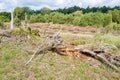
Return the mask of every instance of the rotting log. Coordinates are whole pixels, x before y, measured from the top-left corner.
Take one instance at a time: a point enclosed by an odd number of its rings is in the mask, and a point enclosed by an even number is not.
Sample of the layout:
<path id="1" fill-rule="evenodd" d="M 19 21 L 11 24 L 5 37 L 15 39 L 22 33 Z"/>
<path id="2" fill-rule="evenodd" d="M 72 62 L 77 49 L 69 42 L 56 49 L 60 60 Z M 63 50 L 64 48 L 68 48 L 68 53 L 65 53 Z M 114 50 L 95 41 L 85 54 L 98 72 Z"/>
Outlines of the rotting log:
<path id="1" fill-rule="evenodd" d="M 26 65 L 33 59 L 36 54 L 46 50 L 51 50 L 57 46 L 58 45 L 62 45 L 63 40 L 62 39 L 59 35 L 61 30 L 61 27 L 60 30 L 56 33 L 53 35 L 48 35 L 50 34 L 45 35 L 45 40 L 43 42 L 37 49 L 31 57 L 27 62 L 25 65 Z"/>
<path id="2" fill-rule="evenodd" d="M 30 59 L 29 59 L 25 65 L 27 65 L 35 56 L 37 54 L 43 51 L 49 50 L 54 51 L 55 49 L 57 53 L 58 53 L 72 57 L 72 58 L 77 57 L 84 55 L 87 55 L 87 56 L 92 57 L 104 63 L 105 64 L 106 64 L 117 71 L 119 71 L 120 73 L 120 71 L 117 67 L 116 64 L 119 65 L 120 63 L 120 57 L 116 56 L 118 57 L 114 57 L 110 55 L 111 56 L 106 56 L 104 53 L 106 52 L 102 49 L 97 48 L 99 49 L 94 48 L 96 47 L 95 43 L 94 45 L 89 44 L 91 45 L 85 45 L 81 46 L 81 45 L 77 47 L 75 47 L 76 46 L 70 45 L 73 46 L 71 49 L 70 47 L 69 49 L 70 44 L 68 44 L 64 43 L 63 39 L 59 36 L 61 29 L 59 32 L 52 35 L 48 34 L 47 33 L 44 37 L 44 39 L 42 43 L 33 54 Z M 83 56 L 84 58 L 85 56 Z M 107 46 L 108 48 L 108 45 Z"/>
<path id="3" fill-rule="evenodd" d="M 101 61 L 109 66 L 115 70 L 119 72 L 120 72 L 120 70 L 114 65 L 104 57 L 105 56 L 101 54 L 103 53 L 99 54 L 96 54 L 95 52 L 85 49 L 81 51 L 83 54 L 91 55 L 91 56 L 100 61 Z"/>
<path id="4" fill-rule="evenodd" d="M 2 42 L 2 38 L 5 37 L 10 38 L 11 36 L 10 35 L 6 33 L 2 33 L 1 35 L 0 33 L 0 44 Z"/>

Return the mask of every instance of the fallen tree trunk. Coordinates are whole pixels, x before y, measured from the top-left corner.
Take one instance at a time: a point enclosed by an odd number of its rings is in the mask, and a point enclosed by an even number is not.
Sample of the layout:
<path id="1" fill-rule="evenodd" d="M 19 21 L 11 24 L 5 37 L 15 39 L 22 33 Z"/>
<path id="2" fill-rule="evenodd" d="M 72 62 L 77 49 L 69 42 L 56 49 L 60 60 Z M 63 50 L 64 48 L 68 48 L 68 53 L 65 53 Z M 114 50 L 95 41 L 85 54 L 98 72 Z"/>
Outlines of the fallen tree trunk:
<path id="1" fill-rule="evenodd" d="M 5 37 L 10 38 L 11 36 L 7 34 L 3 33 L 4 34 L 0 34 L 0 44 L 2 42 L 2 38 Z"/>
<path id="2" fill-rule="evenodd" d="M 57 33 L 53 35 L 49 35 L 49 34 L 45 36 L 45 40 L 43 40 L 43 42 L 38 48 L 27 62 L 25 65 L 26 65 L 33 59 L 36 54 L 42 52 L 42 51 L 51 50 L 57 46 L 58 45 L 62 45 L 63 40 L 61 38 L 59 35 L 61 30 L 61 27 L 60 29 Z"/>
<path id="3" fill-rule="evenodd" d="M 111 62 L 113 64 L 117 66 L 120 66 L 120 56 L 115 55 L 111 54 L 106 54 L 105 56 L 107 60 Z"/>
<path id="4" fill-rule="evenodd" d="M 35 56 L 37 54 L 43 51 L 49 50 L 54 51 L 55 48 L 56 52 L 61 54 L 64 55 L 71 56 L 69 57 L 74 58 L 78 57 L 76 58 L 80 57 L 78 58 L 84 57 L 82 58 L 87 58 L 86 55 L 90 57 L 92 57 L 104 63 L 105 64 L 106 64 L 117 71 L 119 71 L 120 73 L 120 71 L 115 64 L 119 65 L 120 63 L 120 57 L 114 57 L 108 56 L 106 57 L 105 53 L 104 55 L 105 51 L 105 50 L 100 48 L 100 50 L 98 46 L 97 47 L 98 49 L 95 48 L 96 46 L 95 44 L 94 45 L 90 45 L 92 44 L 88 45 L 85 45 L 81 46 L 81 45 L 77 47 L 74 46 L 69 44 L 64 43 L 62 39 L 59 35 L 61 30 L 57 33 L 52 35 L 49 34 L 45 35 L 44 39 L 42 43 L 33 54 L 30 59 L 29 59 L 25 65 L 27 65 Z M 104 45 L 108 47 L 112 45 Z M 95 46 L 95 47 L 93 46 L 95 45 Z M 73 47 L 70 47 L 71 46 Z"/>
<path id="5" fill-rule="evenodd" d="M 90 55 L 96 59 L 101 61 L 109 66 L 117 71 L 119 71 L 120 73 L 120 71 L 116 66 L 111 63 L 102 55 L 101 56 L 102 52 L 101 54 L 96 54 L 95 52 L 85 49 L 81 51 L 83 54 Z"/>

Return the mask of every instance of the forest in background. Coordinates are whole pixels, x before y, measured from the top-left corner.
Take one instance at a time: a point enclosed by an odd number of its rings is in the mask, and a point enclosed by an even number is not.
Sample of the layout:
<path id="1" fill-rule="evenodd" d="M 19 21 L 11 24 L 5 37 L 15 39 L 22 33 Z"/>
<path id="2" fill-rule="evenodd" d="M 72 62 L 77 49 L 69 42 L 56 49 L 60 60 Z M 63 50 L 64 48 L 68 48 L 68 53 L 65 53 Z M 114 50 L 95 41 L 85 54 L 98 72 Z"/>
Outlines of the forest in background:
<path id="1" fill-rule="evenodd" d="M 15 26 L 19 26 L 21 25 L 21 21 L 24 21 L 26 23 L 34 23 L 38 22 L 47 23 L 51 22 L 61 24 L 71 24 L 77 26 L 92 26 L 97 28 L 102 27 L 103 27 L 111 31 L 112 30 L 114 30 L 118 32 L 120 31 L 120 8 L 119 6 L 111 7 L 113 8 L 104 6 L 102 7 L 93 7 L 81 8 L 77 6 L 74 6 L 72 7 L 60 9 L 52 10 L 46 7 L 44 7 L 39 10 L 33 10 L 28 7 L 16 7 L 13 12 L 14 14 L 14 24 Z M 0 24 L 1 28 L 5 28 L 4 23 L 5 22 L 10 22 L 10 18 L 11 16 L 10 12 L 0 12 Z"/>

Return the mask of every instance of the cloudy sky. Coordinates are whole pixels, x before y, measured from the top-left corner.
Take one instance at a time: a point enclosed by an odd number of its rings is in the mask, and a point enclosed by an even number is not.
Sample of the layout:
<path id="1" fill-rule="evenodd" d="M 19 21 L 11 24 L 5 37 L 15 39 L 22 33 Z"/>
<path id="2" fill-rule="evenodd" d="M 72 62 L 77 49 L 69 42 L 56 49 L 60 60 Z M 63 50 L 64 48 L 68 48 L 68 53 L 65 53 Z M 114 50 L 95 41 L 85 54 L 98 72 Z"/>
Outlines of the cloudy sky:
<path id="1" fill-rule="evenodd" d="M 84 8 L 88 6 L 93 7 L 102 6 L 106 5 L 104 6 L 108 6 L 112 7 L 115 6 L 120 6 L 120 0 L 0 0 L 0 11 L 3 9 L 7 10 L 5 11 L 10 11 L 14 8 L 18 6 L 20 7 L 24 7 L 25 6 L 30 7 L 30 8 L 35 10 L 38 9 L 42 8 L 43 7 L 48 7 L 52 9 L 54 9 L 68 7 L 76 5 L 77 6 L 84 7 Z"/>

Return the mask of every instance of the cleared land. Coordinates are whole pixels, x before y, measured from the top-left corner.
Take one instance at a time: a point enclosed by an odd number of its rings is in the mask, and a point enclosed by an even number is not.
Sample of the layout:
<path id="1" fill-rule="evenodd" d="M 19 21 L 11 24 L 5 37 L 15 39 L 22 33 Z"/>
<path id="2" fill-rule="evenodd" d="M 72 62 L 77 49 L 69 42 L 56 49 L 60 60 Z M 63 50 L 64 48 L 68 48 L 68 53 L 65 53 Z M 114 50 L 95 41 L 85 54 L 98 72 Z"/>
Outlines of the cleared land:
<path id="1" fill-rule="evenodd" d="M 49 51 L 44 53 L 46 54 L 44 56 L 41 60 L 42 55 L 43 56 L 42 52 L 41 54 L 37 54 L 33 59 L 28 65 L 25 65 L 25 64 L 29 59 L 33 53 L 41 43 L 42 42 L 40 38 L 41 37 L 32 36 L 32 38 L 28 40 L 26 37 L 25 37 L 13 36 L 15 37 L 8 38 L 4 38 L 2 39 L 2 43 L 0 43 L 0 79 L 3 80 L 36 80 L 34 79 L 41 80 L 119 80 L 120 78 L 120 73 L 116 72 L 115 71 L 96 60 L 91 58 L 90 60 L 74 59 L 74 60 L 70 58 L 67 56 L 62 56 L 54 52 Z M 94 44 L 97 43 L 102 42 L 111 44 L 116 45 L 120 50 L 120 37 L 108 34 L 99 33 L 83 32 L 74 33 L 69 30 L 68 27 L 72 27 L 70 28 L 74 27 L 72 26 L 61 25 L 55 24 L 53 28 L 54 28 L 55 31 L 58 31 L 60 26 L 62 26 L 64 30 L 63 30 L 61 34 L 60 34 L 66 42 L 72 44 L 76 45 L 94 43 Z M 40 24 L 35 27 L 37 28 L 41 28 L 46 29 L 51 25 L 47 24 Z M 119 50 L 113 53 L 114 54 L 120 55 Z M 34 27 L 32 23 L 32 28 Z"/>

